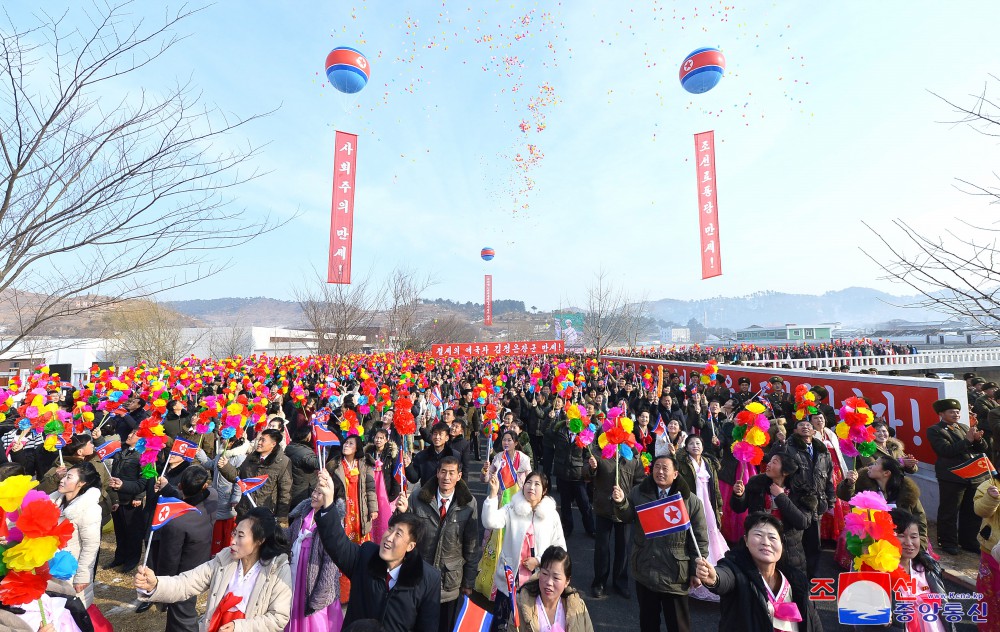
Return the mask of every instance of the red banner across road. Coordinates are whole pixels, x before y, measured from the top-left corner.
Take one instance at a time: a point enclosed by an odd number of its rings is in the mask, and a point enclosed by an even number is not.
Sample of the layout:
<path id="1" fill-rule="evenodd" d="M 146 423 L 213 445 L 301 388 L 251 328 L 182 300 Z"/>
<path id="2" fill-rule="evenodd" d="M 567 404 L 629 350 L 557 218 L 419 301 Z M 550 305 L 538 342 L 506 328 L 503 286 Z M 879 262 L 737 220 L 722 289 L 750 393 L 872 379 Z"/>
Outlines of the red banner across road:
<path id="1" fill-rule="evenodd" d="M 335 137 L 335 147 L 334 176 L 328 268 L 328 283 L 350 284 L 351 272 L 356 159 L 357 153 L 357 135 L 337 131 Z"/>
<path id="2" fill-rule="evenodd" d="M 699 215 L 700 247 L 703 279 L 722 275 L 721 262 L 714 145 L 714 131 L 695 134 Z"/>
<path id="3" fill-rule="evenodd" d="M 939 421 L 933 409 L 934 400 L 954 397 L 964 402 L 966 384 L 959 380 L 943 380 L 914 377 L 874 376 L 855 374 L 783 369 L 760 368 L 731 365 L 719 365 L 719 373 L 723 375 L 727 386 L 736 390 L 740 376 L 751 380 L 751 392 L 756 393 L 762 389 L 764 394 L 768 394 L 769 378 L 773 375 L 783 377 L 786 392 L 792 393 L 800 383 L 810 388 L 819 385 L 825 387 L 829 394 L 828 403 L 837 411 L 848 397 L 863 396 L 871 399 L 874 414 L 886 420 L 906 446 L 906 451 L 925 463 L 935 463 L 936 457 L 926 437 L 927 428 Z M 653 368 L 661 365 L 667 373 L 677 373 L 686 384 L 692 371 L 704 372 L 706 364 L 605 356 L 608 361 L 624 361 L 633 366 L 643 365 Z M 967 410 L 962 410 L 961 423 L 968 424 Z M 828 426 L 833 427 L 838 420 L 828 421 Z"/>
<path id="4" fill-rule="evenodd" d="M 432 345 L 431 352 L 434 357 L 477 357 L 552 354 L 562 354 L 565 348 L 562 340 L 548 340 L 546 341 L 487 342 L 436 344 Z"/>
<path id="5" fill-rule="evenodd" d="M 484 326 L 492 326 L 492 275 L 486 274 L 484 280 Z"/>

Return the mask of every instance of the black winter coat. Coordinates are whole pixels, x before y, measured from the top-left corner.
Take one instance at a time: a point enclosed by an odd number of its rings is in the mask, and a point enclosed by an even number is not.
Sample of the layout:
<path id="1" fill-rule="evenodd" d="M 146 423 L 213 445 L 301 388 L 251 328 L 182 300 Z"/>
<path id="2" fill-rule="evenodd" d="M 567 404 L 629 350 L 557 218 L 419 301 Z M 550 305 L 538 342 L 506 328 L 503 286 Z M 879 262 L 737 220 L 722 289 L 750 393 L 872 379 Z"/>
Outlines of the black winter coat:
<path id="1" fill-rule="evenodd" d="M 123 445 L 123 449 L 112 458 L 111 471 L 112 476 L 122 480 L 122 486 L 117 490 L 118 504 L 124 504 L 130 503 L 135 500 L 145 498 L 146 488 L 146 481 L 141 478 L 140 455 L 134 448 Z"/>
<path id="2" fill-rule="evenodd" d="M 463 481 L 458 482 L 450 502 L 443 523 L 437 505 L 438 481 L 434 478 L 409 497 L 409 510 L 420 518 L 424 525 L 423 538 L 417 547 L 423 559 L 432 564 L 441 572 L 441 601 L 452 601 L 457 599 L 461 588 L 473 589 L 482 552 L 479 548 L 478 511 L 477 501 Z"/>
<path id="3" fill-rule="evenodd" d="M 343 624 L 344 629 L 358 619 L 376 618 L 387 632 L 437 632 L 439 623 L 441 573 L 425 561 L 415 549 L 407 554 L 402 563 L 396 584 L 389 590 L 386 580 L 387 565 L 379 556 L 379 544 L 368 542 L 359 545 L 351 542 L 344 532 L 338 513 L 332 507 L 317 513 L 317 528 L 321 541 L 329 556 L 351 581 L 349 604 Z"/>
<path id="4" fill-rule="evenodd" d="M 376 461 L 381 461 L 381 470 L 383 474 L 383 480 L 386 490 L 387 499 L 392 502 L 397 498 L 401 490 L 399 482 L 395 480 L 394 475 L 396 464 L 398 460 L 398 446 L 392 442 L 387 442 L 379 456 L 376 446 L 372 444 L 365 447 L 364 452 L 366 459 L 372 470 L 373 475 L 379 470 L 376 466 Z"/>
<path id="5" fill-rule="evenodd" d="M 792 434 L 788 440 L 783 452 L 794 458 L 800 469 L 786 481 L 786 485 L 794 489 L 800 489 L 804 486 L 809 486 L 815 491 L 818 503 L 814 517 L 822 516 L 834 503 L 836 498 L 832 472 L 832 458 L 828 450 L 821 440 L 816 439 L 812 440 L 813 457 L 810 458 L 805 442 L 800 436 Z"/>
<path id="6" fill-rule="evenodd" d="M 571 481 L 581 481 L 590 476 L 590 468 L 588 462 L 592 455 L 590 446 L 582 448 L 577 445 L 570 432 L 567 419 L 555 423 L 551 431 L 553 438 L 555 453 L 553 463 L 553 472 L 556 478 Z"/>
<path id="7" fill-rule="evenodd" d="M 778 495 L 774 500 L 775 505 L 780 512 L 784 531 L 784 548 L 782 561 L 804 572 L 806 568 L 806 558 L 802 542 L 803 532 L 813 523 L 817 502 L 817 498 L 811 488 L 800 485 L 787 493 Z M 759 474 L 750 478 L 742 496 L 730 495 L 730 507 L 735 513 L 750 512 L 766 512 L 765 499 L 770 493 L 771 479 L 765 474 Z"/>
<path id="8" fill-rule="evenodd" d="M 707 588 L 721 597 L 721 615 L 718 630 L 739 630 L 743 632 L 772 632 L 773 626 L 768 610 L 768 590 L 758 569 L 748 551 L 743 547 L 727 552 L 716 568 L 718 579 L 716 584 Z M 777 568 L 787 579 L 790 585 L 793 601 L 798 607 L 802 620 L 798 625 L 799 632 L 823 631 L 823 627 L 818 614 L 809 598 L 809 582 L 804 572 L 781 561 Z"/>
<path id="9" fill-rule="evenodd" d="M 972 458 L 974 454 L 984 454 L 988 451 L 988 447 L 982 439 L 970 444 L 965 438 L 968 428 L 956 423 L 951 426 L 940 422 L 927 429 L 927 437 L 937 457 L 935 464 L 935 472 L 938 480 L 967 485 L 974 489 L 980 483 L 989 475 L 985 474 L 973 479 L 963 479 L 948 469 L 957 466 Z"/>
<path id="10" fill-rule="evenodd" d="M 320 464 L 317 454 L 308 443 L 292 442 L 284 450 L 284 454 L 289 460 L 291 472 L 291 498 L 289 506 L 294 509 L 304 500 L 308 498 L 317 484 Z"/>
<path id="11" fill-rule="evenodd" d="M 407 479 L 412 483 L 419 483 L 423 485 L 436 477 L 437 466 L 439 461 L 447 456 L 453 456 L 461 460 L 461 456 L 446 443 L 440 453 L 435 452 L 433 446 L 428 447 L 415 454 L 410 464 L 405 471 Z"/>
<path id="12" fill-rule="evenodd" d="M 209 495 L 207 490 L 201 492 L 193 498 L 184 501 L 193 505 L 202 513 L 191 511 L 172 520 L 159 531 L 159 552 L 156 569 L 157 574 L 168 576 L 174 576 L 192 569 L 211 559 L 211 549 L 213 530 L 214 509 L 210 509 L 205 505 Z"/>

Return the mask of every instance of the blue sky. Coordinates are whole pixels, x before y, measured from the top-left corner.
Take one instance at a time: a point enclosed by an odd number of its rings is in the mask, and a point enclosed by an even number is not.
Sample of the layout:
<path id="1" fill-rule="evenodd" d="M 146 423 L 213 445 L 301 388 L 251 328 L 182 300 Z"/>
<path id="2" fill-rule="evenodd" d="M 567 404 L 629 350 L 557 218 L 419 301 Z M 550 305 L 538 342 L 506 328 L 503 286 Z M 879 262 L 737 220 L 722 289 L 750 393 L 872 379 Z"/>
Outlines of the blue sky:
<path id="1" fill-rule="evenodd" d="M 382 275 L 398 264 L 433 274 L 438 282 L 425 296 L 482 301 L 482 273 L 493 273 L 495 298 L 516 298 L 543 309 L 583 303 L 587 284 L 601 265 L 635 296 L 687 299 L 770 290 L 815 293 L 861 284 L 904 294 L 905 289 L 878 281 L 879 271 L 858 248 L 878 246 L 861 221 L 887 233 L 896 217 L 933 232 L 964 219 L 993 218 L 989 205 L 954 189 L 955 177 L 992 184 L 998 145 L 967 127 L 946 125 L 954 113 L 929 90 L 967 105 L 999 69 L 995 32 L 1000 2 L 750 2 L 733 4 L 698 2 L 278 2 L 222 0 L 181 24 L 180 32 L 189 35 L 151 71 L 116 89 L 159 89 L 190 77 L 210 105 L 241 115 L 280 108 L 229 142 L 268 143 L 258 164 L 270 173 L 236 191 L 236 202 L 249 216 L 300 214 L 295 221 L 248 247 L 227 253 L 234 265 L 227 273 L 164 297 L 173 299 L 261 295 L 284 299 L 326 264 L 334 129 L 360 134 L 354 244 L 354 271 Z M 715 129 L 723 277 L 701 281 L 692 134 Z M 339 95 L 324 81 L 325 54 L 340 44 L 365 51 L 373 69 L 369 86 L 354 96 Z M 710 93 L 690 96 L 677 81 L 678 66 L 691 49 L 717 45 L 728 59 L 725 79 Z M 526 194 L 512 157 L 532 143 L 545 155 L 527 171 L 534 184 Z M 521 132 L 519 123 L 533 120 L 527 105 L 544 87 L 544 131 Z M 132 9 L 147 20 L 161 14 L 163 3 L 145 3 Z M 6 4 L 18 22 L 38 3 Z M 494 246 L 498 256 L 487 265 L 478 258 L 481 246 Z"/>

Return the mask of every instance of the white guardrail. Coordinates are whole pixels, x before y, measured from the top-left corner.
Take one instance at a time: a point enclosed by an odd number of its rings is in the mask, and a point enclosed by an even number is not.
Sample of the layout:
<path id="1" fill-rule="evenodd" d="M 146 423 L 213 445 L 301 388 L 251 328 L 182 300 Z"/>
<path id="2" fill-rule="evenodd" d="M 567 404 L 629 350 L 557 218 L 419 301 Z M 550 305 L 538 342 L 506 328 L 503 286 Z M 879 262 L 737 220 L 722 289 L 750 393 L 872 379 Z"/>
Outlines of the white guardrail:
<path id="1" fill-rule="evenodd" d="M 776 367 L 787 365 L 794 369 L 805 369 L 811 367 L 830 369 L 847 365 L 854 372 L 870 368 L 887 371 L 892 369 L 903 370 L 962 368 L 993 366 L 1000 366 L 1000 347 L 984 348 L 947 349 L 922 351 L 914 355 L 895 355 L 791 359 L 775 360 L 750 360 L 745 362 L 745 366 Z"/>

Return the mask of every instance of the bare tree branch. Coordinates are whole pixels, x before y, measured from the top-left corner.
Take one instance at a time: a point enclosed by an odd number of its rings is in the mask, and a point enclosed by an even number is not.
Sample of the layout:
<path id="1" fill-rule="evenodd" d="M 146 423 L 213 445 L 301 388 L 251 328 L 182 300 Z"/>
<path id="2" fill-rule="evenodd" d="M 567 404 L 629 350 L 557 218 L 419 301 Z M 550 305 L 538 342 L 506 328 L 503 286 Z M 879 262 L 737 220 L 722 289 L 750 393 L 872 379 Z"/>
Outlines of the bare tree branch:
<path id="1" fill-rule="evenodd" d="M 9 28 L 0 29 L 0 283 L 0 306 L 6 314 L 16 314 L 16 333 L 0 345 L 0 353 L 49 322 L 99 307 L 110 307 L 128 299 L 145 298 L 219 273 L 229 262 L 209 259 L 207 253 L 242 245 L 277 227 L 269 217 L 257 222 L 232 205 L 231 190 L 261 175 L 253 163 L 263 147 L 249 144 L 230 148 L 229 138 L 266 114 L 237 118 L 202 104 L 200 93 L 184 82 L 157 95 L 147 89 L 110 101 L 104 86 L 156 63 L 164 53 L 183 40 L 175 28 L 198 10 L 169 11 L 156 26 L 130 21 L 126 3 L 94 4 L 87 32 L 64 25 L 65 15 L 40 14 L 34 27 L 19 27 L 8 17 Z"/>

